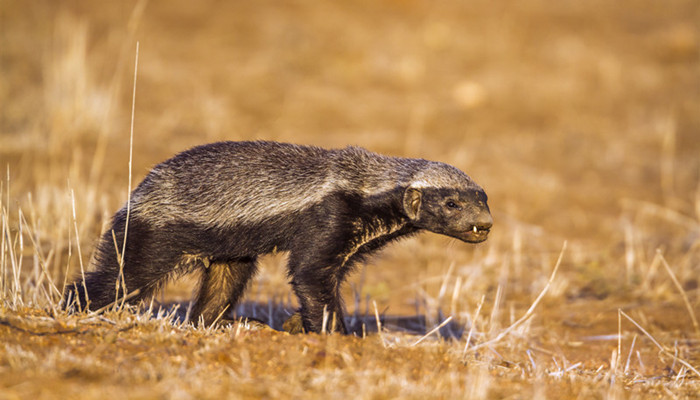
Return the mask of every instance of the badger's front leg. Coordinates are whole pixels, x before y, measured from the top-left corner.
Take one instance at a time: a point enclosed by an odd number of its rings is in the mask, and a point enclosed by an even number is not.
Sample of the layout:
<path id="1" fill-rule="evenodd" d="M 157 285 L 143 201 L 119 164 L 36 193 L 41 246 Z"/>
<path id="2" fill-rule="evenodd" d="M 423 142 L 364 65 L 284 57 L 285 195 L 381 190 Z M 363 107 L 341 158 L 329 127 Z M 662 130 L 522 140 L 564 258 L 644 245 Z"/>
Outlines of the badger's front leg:
<path id="1" fill-rule="evenodd" d="M 318 333 L 322 332 L 325 312 L 326 323 L 325 327 L 328 332 L 334 330 L 343 334 L 347 333 L 343 315 L 343 304 L 340 295 L 341 277 L 338 273 L 342 265 L 342 261 L 337 257 L 327 256 L 328 253 L 311 252 L 301 255 L 290 254 L 289 269 L 292 279 L 291 283 L 300 303 L 301 324 L 305 332 L 314 332 Z M 298 331 L 298 326 L 287 328 L 293 331 Z"/>

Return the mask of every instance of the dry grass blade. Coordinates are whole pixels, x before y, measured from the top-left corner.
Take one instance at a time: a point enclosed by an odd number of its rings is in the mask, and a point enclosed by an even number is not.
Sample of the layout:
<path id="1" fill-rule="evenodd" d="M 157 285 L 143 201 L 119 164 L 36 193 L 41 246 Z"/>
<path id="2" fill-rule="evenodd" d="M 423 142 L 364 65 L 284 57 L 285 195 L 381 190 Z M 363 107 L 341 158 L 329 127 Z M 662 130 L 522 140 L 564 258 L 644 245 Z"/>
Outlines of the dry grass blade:
<path id="1" fill-rule="evenodd" d="M 380 337 L 383 346 L 386 347 L 386 342 L 383 333 L 382 329 L 382 325 L 380 319 L 377 306 L 376 301 L 373 300 L 373 304 L 375 315 L 377 327 L 377 331 Z"/>
<path id="2" fill-rule="evenodd" d="M 622 324 L 621 313 L 621 309 L 618 309 L 618 333 L 617 337 L 618 341 L 617 346 L 617 353 L 618 357 L 622 357 L 621 347 L 622 349 Z M 618 366 L 616 363 L 615 368 L 615 372 L 617 372 L 617 368 Z"/>
<path id="3" fill-rule="evenodd" d="M 226 311 L 229 309 L 230 305 L 226 305 L 222 310 L 217 316 L 215 319 L 207 328 L 212 329 L 217 326 L 217 325 L 222 318 Z"/>
<path id="4" fill-rule="evenodd" d="M 321 333 L 323 334 L 327 334 L 327 327 L 329 314 L 326 305 L 324 305 L 323 312 L 322 324 Z"/>
<path id="5" fill-rule="evenodd" d="M 410 346 L 415 346 L 422 342 L 424 340 L 431 335 L 436 332 L 451 321 L 454 318 L 451 316 L 447 318 L 440 324 L 427 333 L 416 341 Z"/>
<path id="6" fill-rule="evenodd" d="M 663 255 L 660 250 L 657 249 L 657 254 L 660 258 L 664 267 L 670 276 L 674 284 L 678 290 L 682 298 L 687 309 L 693 324 L 696 336 L 700 336 L 700 327 L 696 318 L 694 311 L 686 294 L 682 286 L 676 277 L 670 266 Z"/>
<path id="7" fill-rule="evenodd" d="M 618 311 L 626 318 L 636 326 L 643 334 L 649 338 L 652 342 L 660 351 L 662 353 L 672 358 L 687 368 L 692 371 L 700 378 L 700 372 L 694 367 L 686 361 L 680 358 L 666 349 L 648 332 L 639 324 L 627 314 L 623 311 Z"/>
<path id="8" fill-rule="evenodd" d="M 119 299 L 112 302 L 104 306 L 99 309 L 94 311 L 95 314 L 99 314 L 107 310 L 111 307 L 115 306 L 118 302 L 119 301 L 123 301 L 125 302 L 137 296 L 141 293 L 141 289 L 137 289 Z"/>
<path id="9" fill-rule="evenodd" d="M 86 302 L 89 302 L 89 296 L 87 291 L 87 287 L 85 277 L 85 270 L 83 262 L 81 247 L 79 232 L 77 221 L 75 203 L 75 196 L 74 191 L 71 187 L 70 191 L 71 195 L 72 214 L 73 218 L 73 222 L 76 238 L 76 243 L 78 254 L 80 269 L 85 296 Z"/>
<path id="10" fill-rule="evenodd" d="M 40 250 L 40 247 L 34 234 L 29 233 L 28 236 L 34 247 L 37 257 L 39 261 L 39 265 L 42 271 L 41 279 L 47 278 L 49 285 L 49 289 L 54 293 L 60 297 L 61 293 L 56 286 L 48 270 L 46 265 L 47 263 L 46 258 Z M 23 213 L 20 213 L 20 220 L 23 221 L 28 230 L 30 229 L 25 217 Z"/>
<path id="11" fill-rule="evenodd" d="M 465 345 L 462 355 L 464 358 L 468 349 L 473 333 L 475 329 L 476 322 L 479 316 L 480 312 L 485 300 L 485 295 L 482 296 L 477 306 L 477 308 L 474 314 Z"/>
<path id="12" fill-rule="evenodd" d="M 524 315 L 514 323 L 502 331 L 494 338 L 488 341 L 482 343 L 471 348 L 474 351 L 484 347 L 492 345 L 498 342 L 528 319 L 533 316 L 535 309 L 548 290 L 555 277 L 563 258 L 563 256 L 567 246 L 566 240 L 563 245 L 557 261 L 550 277 L 547 283 L 541 292 Z"/>
<path id="13" fill-rule="evenodd" d="M 0 208 L 0 215 L 2 222 L 2 226 L 0 226 L 0 295 L 2 295 L 2 299 L 7 298 L 6 291 L 6 274 L 5 251 L 5 239 L 6 237 L 5 232 L 7 221 L 5 210 L 4 206 Z"/>
<path id="14" fill-rule="evenodd" d="M 633 338 L 625 365 L 625 367 L 623 371 L 623 373 L 627 374 L 628 373 L 631 359 L 636 342 L 637 337 L 636 333 Z"/>
<path id="15" fill-rule="evenodd" d="M 111 234 L 119 267 L 119 272 L 116 280 L 115 281 L 115 295 L 113 303 L 116 308 L 117 302 L 119 300 L 120 284 L 121 284 L 122 291 L 124 296 L 126 296 L 126 288 L 124 283 L 123 270 L 123 262 L 119 248 L 115 232 L 114 230 L 111 230 Z"/>
<path id="16" fill-rule="evenodd" d="M 128 171 L 127 207 L 127 209 L 125 225 L 120 262 L 120 277 L 122 274 L 124 261 L 127 241 L 127 237 L 130 217 L 131 205 L 132 177 L 133 153 L 133 146 L 134 124 L 136 91 L 139 50 L 139 43 L 137 40 L 136 45 L 135 56 L 134 75 L 132 97 L 131 119 L 130 128 L 129 156 Z"/>

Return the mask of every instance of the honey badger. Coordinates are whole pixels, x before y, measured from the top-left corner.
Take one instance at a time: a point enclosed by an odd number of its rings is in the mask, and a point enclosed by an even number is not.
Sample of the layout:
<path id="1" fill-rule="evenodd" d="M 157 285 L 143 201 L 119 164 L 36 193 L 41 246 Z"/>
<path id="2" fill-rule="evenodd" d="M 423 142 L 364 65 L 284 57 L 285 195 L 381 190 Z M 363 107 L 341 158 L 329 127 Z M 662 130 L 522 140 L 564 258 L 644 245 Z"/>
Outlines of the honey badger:
<path id="1" fill-rule="evenodd" d="M 265 141 L 211 143 L 187 150 L 154 167 L 132 193 L 122 275 L 126 290 L 117 294 L 115 283 L 121 276 L 117 249 L 122 250 L 127 214 L 126 204 L 113 216 L 111 226 L 98 242 L 92 262 L 94 271 L 86 273 L 85 286 L 80 278 L 67 291 L 66 304 L 79 303 L 82 308 L 98 309 L 109 304 L 126 292 L 138 292 L 129 302 L 150 297 L 173 274 L 200 270 L 202 275 L 198 293 L 191 312 L 193 318 L 210 325 L 226 308 L 234 308 L 257 269 L 257 257 L 275 251 L 288 251 L 288 274 L 300 304 L 301 328 L 307 332 L 321 332 L 324 311 L 336 318 L 329 325 L 346 334 L 340 288 L 346 275 L 356 263 L 393 240 L 426 230 L 474 243 L 485 241 L 493 222 L 484 190 L 464 173 L 453 166 L 427 160 L 384 156 L 356 147 L 328 150 L 322 148 Z"/>

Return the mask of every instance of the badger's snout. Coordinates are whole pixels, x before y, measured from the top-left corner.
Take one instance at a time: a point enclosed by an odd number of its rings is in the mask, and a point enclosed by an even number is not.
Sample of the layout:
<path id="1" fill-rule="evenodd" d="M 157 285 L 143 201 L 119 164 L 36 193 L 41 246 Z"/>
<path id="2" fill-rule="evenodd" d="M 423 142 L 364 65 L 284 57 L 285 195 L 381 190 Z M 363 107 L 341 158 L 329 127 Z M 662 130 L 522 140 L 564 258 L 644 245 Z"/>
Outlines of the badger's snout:
<path id="1" fill-rule="evenodd" d="M 477 214 L 476 218 L 470 223 L 472 231 L 476 232 L 479 231 L 484 231 L 488 232 L 493 224 L 493 218 L 488 210 L 483 210 Z"/>
<path id="2" fill-rule="evenodd" d="M 459 238 L 464 241 L 472 243 L 478 243 L 486 240 L 493 224 L 493 218 L 488 210 L 483 210 L 468 221 L 466 230 Z"/>

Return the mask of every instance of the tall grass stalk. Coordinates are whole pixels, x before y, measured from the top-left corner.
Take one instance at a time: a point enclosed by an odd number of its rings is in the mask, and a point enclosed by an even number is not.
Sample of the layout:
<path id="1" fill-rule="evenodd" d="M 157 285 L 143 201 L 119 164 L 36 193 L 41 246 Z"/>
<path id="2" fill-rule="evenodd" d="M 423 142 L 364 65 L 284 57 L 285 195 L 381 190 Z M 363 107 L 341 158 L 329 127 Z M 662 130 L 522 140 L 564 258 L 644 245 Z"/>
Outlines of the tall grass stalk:
<path id="1" fill-rule="evenodd" d="M 123 292 L 121 306 L 126 301 L 126 297 L 128 292 L 123 275 L 124 266 L 128 236 L 128 229 L 130 220 L 131 206 L 132 178 L 133 156 L 134 123 L 135 117 L 136 90 L 138 71 L 139 43 L 137 40 L 136 44 L 133 83 L 130 128 L 129 151 L 128 174 L 127 197 L 127 211 L 124 232 L 121 255 L 119 258 L 119 273 L 115 285 L 115 307 L 119 305 L 118 299 L 119 297 L 120 285 Z"/>
<path id="2" fill-rule="evenodd" d="M 675 274 L 659 249 L 657 249 L 657 254 L 673 282 L 678 291 L 681 296 L 690 316 L 695 332 L 696 336 L 700 337 L 700 327 L 696 318 L 694 310 L 690 303 L 689 299 L 682 286 L 676 277 Z"/>

